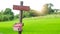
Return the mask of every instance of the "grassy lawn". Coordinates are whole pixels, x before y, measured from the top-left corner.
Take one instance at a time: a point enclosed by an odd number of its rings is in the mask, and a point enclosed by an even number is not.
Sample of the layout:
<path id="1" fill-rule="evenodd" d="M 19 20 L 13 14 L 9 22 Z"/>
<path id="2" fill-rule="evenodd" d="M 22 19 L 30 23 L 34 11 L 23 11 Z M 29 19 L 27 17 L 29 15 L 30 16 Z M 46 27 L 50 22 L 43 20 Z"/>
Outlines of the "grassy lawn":
<path id="1" fill-rule="evenodd" d="M 60 17 L 52 17 L 54 18 L 50 17 L 33 17 L 35 18 L 31 17 L 33 18 L 24 18 L 23 21 L 24 25 L 22 34 L 60 34 Z M 18 32 L 13 30 L 13 24 L 19 21 L 17 18 L 16 20 L 4 22 L 0 22 L 0 34 L 18 34 Z"/>

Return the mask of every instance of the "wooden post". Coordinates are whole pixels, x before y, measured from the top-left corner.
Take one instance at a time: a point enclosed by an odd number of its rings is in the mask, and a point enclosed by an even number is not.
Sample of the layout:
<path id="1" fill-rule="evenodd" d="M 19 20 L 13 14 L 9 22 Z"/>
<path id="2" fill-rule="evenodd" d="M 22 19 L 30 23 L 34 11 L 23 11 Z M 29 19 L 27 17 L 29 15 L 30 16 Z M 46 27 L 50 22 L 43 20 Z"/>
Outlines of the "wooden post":
<path id="1" fill-rule="evenodd" d="M 22 22 L 23 14 L 23 10 L 20 10 L 20 20 L 19 18 L 20 22 L 21 24 Z M 18 34 L 22 34 L 22 31 L 19 31 Z M 21 1 L 21 6 L 23 6 L 23 1 Z"/>
<path id="2" fill-rule="evenodd" d="M 22 23 L 23 11 L 24 10 L 20 10 L 20 23 Z M 21 1 L 21 6 L 23 6 L 23 1 Z"/>

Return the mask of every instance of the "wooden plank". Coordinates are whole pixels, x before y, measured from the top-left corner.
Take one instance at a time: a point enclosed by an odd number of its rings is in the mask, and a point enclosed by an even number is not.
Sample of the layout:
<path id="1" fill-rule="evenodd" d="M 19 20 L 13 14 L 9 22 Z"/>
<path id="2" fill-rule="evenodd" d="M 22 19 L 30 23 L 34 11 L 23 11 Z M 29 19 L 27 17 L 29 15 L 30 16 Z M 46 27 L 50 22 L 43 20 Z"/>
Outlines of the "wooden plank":
<path id="1" fill-rule="evenodd" d="M 16 10 L 20 10 L 29 11 L 30 10 L 29 6 L 23 6 L 13 5 L 13 9 Z"/>

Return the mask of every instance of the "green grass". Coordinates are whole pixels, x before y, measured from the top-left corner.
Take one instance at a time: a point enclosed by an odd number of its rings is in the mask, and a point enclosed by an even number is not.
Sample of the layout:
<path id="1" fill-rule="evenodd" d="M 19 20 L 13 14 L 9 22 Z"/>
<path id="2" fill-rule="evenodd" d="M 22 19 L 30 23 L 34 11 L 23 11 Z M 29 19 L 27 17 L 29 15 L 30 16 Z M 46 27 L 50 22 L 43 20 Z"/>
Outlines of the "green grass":
<path id="1" fill-rule="evenodd" d="M 23 21 L 24 25 L 22 34 L 60 34 L 60 17 L 52 17 L 54 18 L 50 17 L 33 17 L 35 18 L 31 17 L 33 18 L 24 18 Z M 13 30 L 13 24 L 20 21 L 17 19 L 16 20 L 3 22 L 0 22 L 0 34 L 18 34 L 18 32 Z"/>

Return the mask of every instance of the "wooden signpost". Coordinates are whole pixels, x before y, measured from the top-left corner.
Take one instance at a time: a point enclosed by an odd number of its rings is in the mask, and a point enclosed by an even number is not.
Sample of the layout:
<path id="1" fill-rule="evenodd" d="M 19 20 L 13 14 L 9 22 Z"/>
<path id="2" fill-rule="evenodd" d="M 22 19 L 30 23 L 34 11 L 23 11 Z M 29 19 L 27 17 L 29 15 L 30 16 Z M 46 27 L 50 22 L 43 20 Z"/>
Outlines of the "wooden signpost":
<path id="1" fill-rule="evenodd" d="M 16 10 L 20 10 L 20 23 L 13 26 L 18 28 L 15 29 L 18 29 L 18 34 L 22 34 L 22 29 L 21 31 L 22 27 L 21 24 L 22 26 L 22 21 L 23 9 L 25 11 L 29 11 L 30 10 L 29 6 L 23 6 L 23 1 L 21 1 L 21 6 L 17 5 L 13 5 L 13 9 Z"/>

